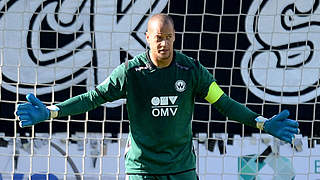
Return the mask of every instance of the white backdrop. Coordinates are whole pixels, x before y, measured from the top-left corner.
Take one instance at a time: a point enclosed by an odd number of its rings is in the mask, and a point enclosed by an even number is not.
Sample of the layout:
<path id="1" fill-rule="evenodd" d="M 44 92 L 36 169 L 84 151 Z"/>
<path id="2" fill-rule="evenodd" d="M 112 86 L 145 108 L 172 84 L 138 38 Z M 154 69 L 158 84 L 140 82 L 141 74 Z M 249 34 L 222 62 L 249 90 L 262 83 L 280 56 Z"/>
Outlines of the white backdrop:
<path id="1" fill-rule="evenodd" d="M 100 142 L 101 134 L 87 134 L 87 139 L 84 147 L 83 134 L 77 134 L 71 138 L 76 139 L 75 143 L 66 143 L 66 133 L 57 133 L 52 136 L 52 142 L 54 145 L 49 146 L 47 138 L 49 134 L 37 134 L 38 139 L 31 143 L 21 144 L 20 139 L 17 140 L 14 147 L 12 139 L 8 139 L 10 144 L 6 147 L 0 147 L 0 170 L 2 179 L 8 179 L 13 171 L 16 175 L 16 179 L 22 176 L 26 179 L 30 176 L 36 176 L 50 174 L 50 179 L 59 178 L 76 179 L 82 176 L 86 179 L 117 179 L 124 179 L 124 152 L 127 134 L 123 134 L 122 138 L 116 143 L 111 143 L 110 139 L 106 138 L 102 147 Z M 217 144 L 212 152 L 207 150 L 206 145 L 206 138 L 199 138 L 205 143 L 199 143 L 195 139 L 194 146 L 198 156 L 198 166 L 197 170 L 201 180 L 224 179 L 232 180 L 240 179 L 247 180 L 243 175 L 247 173 L 261 180 L 288 180 L 293 178 L 296 180 L 319 180 L 320 176 L 320 146 L 317 145 L 313 148 L 308 148 L 307 142 L 307 138 L 302 138 L 303 144 L 303 151 L 299 152 L 293 150 L 289 144 L 283 144 L 269 135 L 265 134 L 255 134 L 251 137 L 242 138 L 235 136 L 232 146 L 227 144 L 224 134 L 214 134 L 212 138 L 221 140 L 225 143 L 226 154 L 220 154 Z M 256 171 L 257 166 L 257 156 L 264 152 L 268 146 L 272 146 L 272 152 L 268 153 L 265 158 L 259 163 L 259 171 Z M 13 156 L 14 151 L 18 158 L 16 170 L 13 166 L 14 156 Z M 239 157 L 251 157 L 251 160 L 239 162 Z M 69 159 L 62 155 L 67 152 Z M 206 137 L 203 134 L 199 136 Z"/>

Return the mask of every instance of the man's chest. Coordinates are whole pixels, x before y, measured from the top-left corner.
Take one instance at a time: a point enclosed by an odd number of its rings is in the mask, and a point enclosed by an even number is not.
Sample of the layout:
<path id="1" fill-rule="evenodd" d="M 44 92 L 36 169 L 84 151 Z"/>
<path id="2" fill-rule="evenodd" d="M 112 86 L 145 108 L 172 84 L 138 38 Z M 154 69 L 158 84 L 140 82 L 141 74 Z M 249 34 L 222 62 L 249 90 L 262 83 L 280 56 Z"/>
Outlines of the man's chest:
<path id="1" fill-rule="evenodd" d="M 139 72 L 134 72 L 128 75 L 127 102 L 129 109 L 133 110 L 134 109 L 139 112 L 144 112 L 146 116 L 154 118 L 165 118 L 169 117 L 174 118 L 179 115 L 179 116 L 183 117 L 182 113 L 184 113 L 183 109 L 188 109 L 192 106 L 194 99 L 194 87 L 195 79 L 191 71 L 187 70 L 182 70 L 174 68 L 169 69 L 164 69 L 151 71 Z"/>
<path id="2" fill-rule="evenodd" d="M 176 68 L 170 68 L 166 69 L 156 70 L 151 71 L 147 71 L 139 72 L 141 71 L 133 72 L 128 77 L 128 84 L 129 90 L 137 92 L 144 93 L 144 95 L 173 95 L 186 94 L 192 93 L 195 81 L 191 70 L 183 70 Z"/>

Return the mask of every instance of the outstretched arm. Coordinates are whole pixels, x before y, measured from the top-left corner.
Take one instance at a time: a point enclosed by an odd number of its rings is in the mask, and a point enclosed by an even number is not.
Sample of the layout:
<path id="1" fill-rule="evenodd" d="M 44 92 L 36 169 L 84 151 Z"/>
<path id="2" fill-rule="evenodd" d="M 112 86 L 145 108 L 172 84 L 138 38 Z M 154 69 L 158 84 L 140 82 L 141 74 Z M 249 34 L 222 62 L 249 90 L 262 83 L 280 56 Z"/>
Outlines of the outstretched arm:
<path id="1" fill-rule="evenodd" d="M 56 105 L 52 106 L 46 106 L 36 97 L 32 94 L 28 94 L 26 97 L 28 103 L 20 104 L 18 105 L 15 113 L 18 117 L 20 121 L 19 126 L 24 127 L 30 126 L 52 118 L 62 117 L 64 116 L 80 114 L 91 110 L 97 107 L 106 101 L 95 91 L 89 91 L 89 92 L 76 96 Z"/>
<path id="2" fill-rule="evenodd" d="M 269 119 L 265 118 L 254 112 L 250 110 L 250 109 L 234 100 L 225 94 L 215 81 L 211 73 L 209 73 L 207 69 L 198 62 L 196 67 L 197 73 L 197 78 L 196 95 L 205 99 L 210 103 L 221 113 L 225 116 L 233 120 L 235 120 L 241 123 L 249 126 L 258 128 L 286 142 L 291 143 L 294 138 L 294 135 L 299 133 L 298 122 L 290 119 L 288 120 L 289 112 L 286 110 L 275 116 Z"/>
<path id="3" fill-rule="evenodd" d="M 28 94 L 26 98 L 29 103 L 19 104 L 15 113 L 18 117 L 20 121 L 20 126 L 23 127 L 30 126 L 51 118 L 55 118 L 60 117 L 71 115 L 81 114 L 96 108 L 102 104 L 106 102 L 111 102 L 121 98 L 125 98 L 126 94 L 125 86 L 126 82 L 126 67 L 124 64 L 120 64 L 104 82 L 97 86 L 95 90 L 92 90 L 80 95 L 71 98 L 65 101 L 55 105 L 47 107 L 37 98 L 32 94 Z"/>
<path id="4" fill-rule="evenodd" d="M 269 119 L 265 118 L 250 110 L 250 109 L 234 100 L 226 95 L 214 81 L 210 87 L 209 86 L 208 94 L 205 98 L 208 102 L 212 103 L 215 108 L 221 113 L 225 116 L 229 118 L 237 121 L 241 123 L 249 126 L 258 128 L 280 139 L 291 144 L 295 134 L 299 134 L 299 126 L 298 122 L 294 120 L 288 119 L 289 111 L 285 110 L 279 114 Z"/>

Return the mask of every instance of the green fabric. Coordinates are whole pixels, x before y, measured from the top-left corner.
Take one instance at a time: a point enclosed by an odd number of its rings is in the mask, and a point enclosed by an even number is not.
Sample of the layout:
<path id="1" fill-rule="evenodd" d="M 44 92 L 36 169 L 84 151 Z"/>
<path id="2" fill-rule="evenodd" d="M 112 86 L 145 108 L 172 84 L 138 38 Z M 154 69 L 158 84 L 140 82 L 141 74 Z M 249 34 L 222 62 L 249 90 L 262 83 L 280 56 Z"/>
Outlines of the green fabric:
<path id="1" fill-rule="evenodd" d="M 97 88 L 101 92 L 103 96 L 100 96 L 96 90 L 87 91 L 89 92 L 71 98 L 61 103 L 55 105 L 61 108 L 57 117 L 62 117 L 66 116 L 71 115 L 81 114 L 96 108 L 102 104 L 107 102 L 111 102 L 118 99 L 125 98 L 126 96 L 126 90 L 125 86 L 126 80 L 126 75 L 125 64 L 121 64 L 112 72 L 111 76 L 107 78 L 104 82 L 97 86 Z"/>
<path id="2" fill-rule="evenodd" d="M 130 123 L 130 130 L 128 138 L 128 144 L 125 157 L 126 173 L 157 174 L 167 174 L 174 173 L 196 168 L 196 158 L 193 150 L 192 137 L 191 121 L 194 108 L 194 101 L 195 97 L 205 98 L 209 92 L 209 87 L 215 80 L 211 74 L 198 62 L 176 51 L 174 59 L 170 66 L 160 69 L 154 66 L 148 58 L 147 54 L 143 53 L 137 56 L 126 64 L 122 64 L 115 69 L 110 76 L 94 90 L 88 92 L 65 101 L 56 105 L 60 108 L 59 117 L 83 113 L 93 109 L 108 101 L 113 101 L 122 98 L 127 98 L 127 106 Z M 222 114 L 232 119 L 253 127 L 255 127 L 255 119 L 258 115 L 242 105 L 236 102 L 224 94 L 220 99 L 213 104 Z"/>
<path id="3" fill-rule="evenodd" d="M 171 65 L 160 69 L 153 65 L 148 57 L 147 53 L 143 53 L 135 57 L 126 64 L 122 64 L 114 70 L 110 76 L 94 90 L 70 99 L 56 105 L 61 109 L 59 113 L 59 117 L 83 113 L 97 107 L 101 104 L 121 98 L 127 98 L 127 107 L 130 124 L 130 130 L 128 138 L 128 146 L 125 157 L 126 173 L 132 173 L 155 174 L 165 174 L 174 173 L 196 168 L 196 158 L 193 150 L 192 137 L 191 121 L 194 108 L 194 101 L 195 97 L 203 98 L 207 95 L 209 87 L 215 80 L 205 67 L 198 62 L 176 51 Z"/>
<path id="4" fill-rule="evenodd" d="M 101 97 L 98 95 L 96 91 L 92 90 L 93 91 L 88 91 L 88 92 L 71 98 L 61 103 L 55 105 L 58 106 L 60 108 L 59 113 L 57 118 L 66 116 L 71 115 L 81 114 L 96 108 L 105 102 L 105 100 Z"/>
<path id="5" fill-rule="evenodd" d="M 233 120 L 235 120 L 243 124 L 256 128 L 256 123 L 255 118 L 259 116 L 258 114 L 250 110 L 250 109 L 243 105 L 237 102 L 225 94 L 223 94 L 217 102 L 212 105 L 222 114 Z"/>
<path id="6" fill-rule="evenodd" d="M 197 180 L 198 178 L 196 171 L 197 170 L 192 170 L 190 171 L 189 171 L 181 173 L 170 175 L 128 175 L 126 176 L 126 180 Z"/>
<path id="7" fill-rule="evenodd" d="M 140 173 L 163 174 L 179 172 L 195 168 L 196 166 L 196 159 L 193 151 L 191 121 L 194 108 L 194 96 L 205 97 L 209 86 L 214 80 L 211 74 L 201 65 L 196 61 L 176 51 L 174 60 L 169 67 L 160 69 L 154 66 L 150 61 L 145 53 L 135 57 L 133 60 L 129 61 L 129 65 L 127 73 L 127 105 L 130 122 L 129 147 L 126 156 L 126 172 L 131 173 Z M 185 86 L 179 85 L 180 89 L 177 89 L 176 83 L 182 80 L 185 82 Z"/>

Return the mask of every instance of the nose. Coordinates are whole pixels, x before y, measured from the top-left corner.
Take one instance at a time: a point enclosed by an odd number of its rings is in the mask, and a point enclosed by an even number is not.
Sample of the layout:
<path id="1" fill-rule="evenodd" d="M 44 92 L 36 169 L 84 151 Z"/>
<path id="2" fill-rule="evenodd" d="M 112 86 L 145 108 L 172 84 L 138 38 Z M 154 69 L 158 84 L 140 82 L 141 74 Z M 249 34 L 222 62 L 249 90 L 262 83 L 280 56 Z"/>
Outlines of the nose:
<path id="1" fill-rule="evenodd" d="M 166 46 L 168 43 L 168 41 L 166 40 L 162 40 L 160 43 L 161 46 Z"/>

